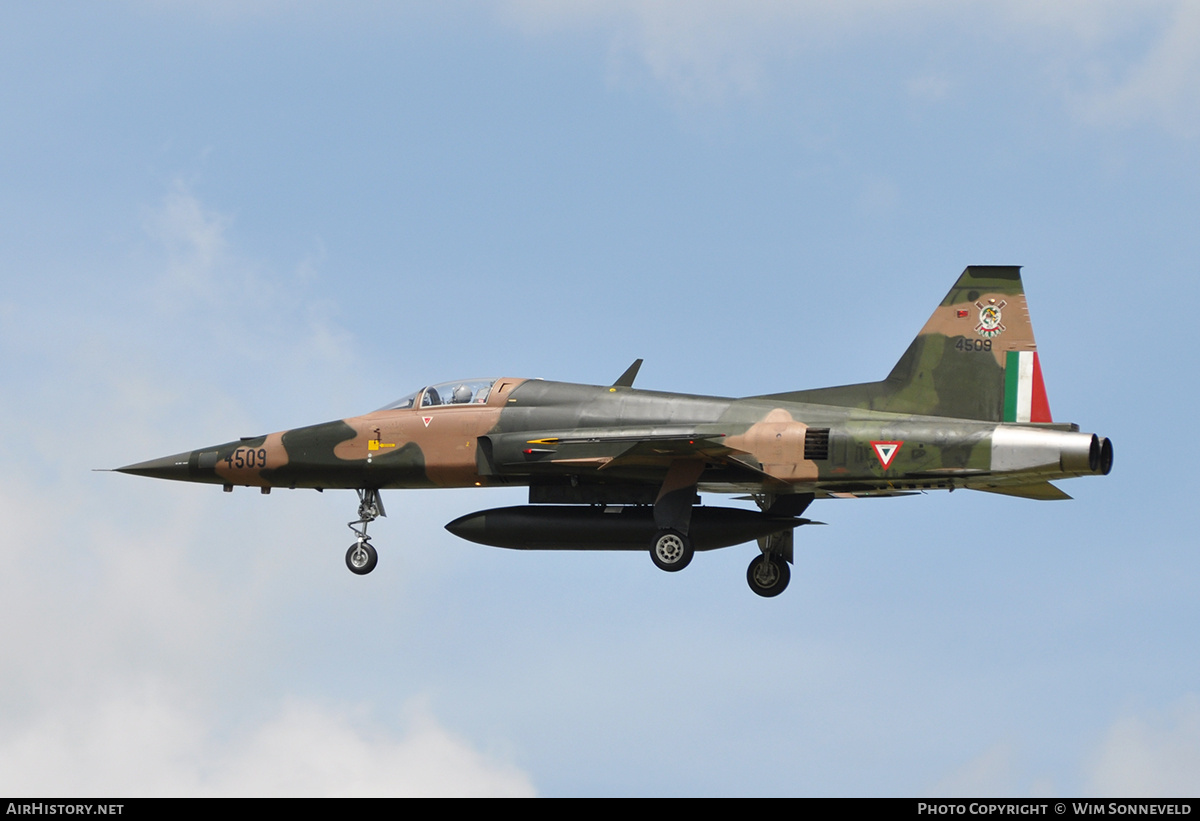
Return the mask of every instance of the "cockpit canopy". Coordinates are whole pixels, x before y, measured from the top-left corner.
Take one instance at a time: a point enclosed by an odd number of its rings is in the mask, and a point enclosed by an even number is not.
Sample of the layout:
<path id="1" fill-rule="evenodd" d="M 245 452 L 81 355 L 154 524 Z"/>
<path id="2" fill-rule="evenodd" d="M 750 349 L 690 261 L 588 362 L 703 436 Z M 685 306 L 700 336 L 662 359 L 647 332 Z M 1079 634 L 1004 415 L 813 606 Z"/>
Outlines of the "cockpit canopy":
<path id="1" fill-rule="evenodd" d="M 423 388 L 405 396 L 379 410 L 390 410 L 409 409 L 415 407 L 429 407 L 455 405 L 484 404 L 496 379 L 469 379 L 449 382 Z"/>

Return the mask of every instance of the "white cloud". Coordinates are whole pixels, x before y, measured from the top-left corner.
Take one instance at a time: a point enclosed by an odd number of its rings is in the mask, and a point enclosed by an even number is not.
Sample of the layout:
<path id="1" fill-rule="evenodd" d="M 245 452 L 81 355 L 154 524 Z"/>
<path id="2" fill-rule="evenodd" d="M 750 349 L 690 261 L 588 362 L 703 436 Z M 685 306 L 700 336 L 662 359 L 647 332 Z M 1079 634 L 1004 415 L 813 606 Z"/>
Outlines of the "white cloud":
<path id="1" fill-rule="evenodd" d="M 1005 742 L 1000 742 L 991 746 L 940 781 L 929 791 L 929 795 L 952 796 L 1014 795 L 1014 773 L 1012 744 Z"/>
<path id="2" fill-rule="evenodd" d="M 337 372 L 353 341 L 311 289 L 320 259 L 304 258 L 293 275 L 249 262 L 230 239 L 231 218 L 209 208 L 184 185 L 175 185 L 145 220 L 151 242 L 110 303 L 67 299 L 26 305 L 33 326 L 55 329 L 31 347 L 37 362 L 19 364 L 50 402 L 11 392 L 0 398 L 0 454 L 0 665 L 0 789 L 11 794 L 76 795 L 528 795 L 534 792 L 527 775 L 444 728 L 429 709 L 411 702 L 400 717 L 393 702 L 363 703 L 361 693 L 327 695 L 320 670 L 302 679 L 303 696 L 273 677 L 294 642 L 305 563 L 285 566 L 284 546 L 311 544 L 312 509 L 299 496 L 275 495 L 241 517 L 242 503 L 259 499 L 90 471 L 118 453 L 131 462 L 181 449 L 227 433 L 226 422 L 247 418 L 228 382 L 243 372 L 274 368 L 264 385 L 284 401 L 296 393 L 285 388 L 315 367 Z M 253 311 L 231 310 L 249 294 L 265 298 Z M 158 300 L 166 312 L 128 310 Z M 350 500 L 325 497 L 327 505 L 344 504 L 349 519 Z"/>
<path id="3" fill-rule="evenodd" d="M 124 692 L 110 699 L 69 704 L 44 713 L 0 741 L 0 789 L 11 794 L 125 796 L 528 796 L 536 794 L 528 776 L 510 763 L 480 752 L 438 724 L 427 709 L 409 704 L 406 731 L 399 734 L 377 726 L 364 714 L 298 700 L 287 701 L 278 714 L 248 729 L 218 734 L 216 717 L 196 708 L 174 688 L 161 682 L 129 681 Z"/>
<path id="4" fill-rule="evenodd" d="M 206 209 L 181 181 L 176 181 L 159 206 L 148 214 L 145 227 L 148 235 L 160 243 L 167 257 L 166 281 L 191 297 L 202 295 L 213 297 L 207 284 L 220 270 L 230 264 L 227 255 L 228 244 L 225 235 L 231 222 L 229 218 Z"/>
<path id="5" fill-rule="evenodd" d="M 915 99 L 927 102 L 937 102 L 945 99 L 953 87 L 953 81 L 947 77 L 940 74 L 929 73 L 910 78 L 905 84 L 905 88 L 910 96 Z"/>
<path id="6" fill-rule="evenodd" d="M 1140 715 L 1127 715 L 1115 721 L 1108 731 L 1091 767 L 1087 792 L 1098 795 L 1121 796 L 1193 796 L 1200 790 L 1200 695 L 1188 694 L 1166 711 Z"/>
<path id="7" fill-rule="evenodd" d="M 230 378 L 247 378 L 265 371 L 275 375 L 273 381 L 302 377 L 316 366 L 332 367 L 348 374 L 357 371 L 354 336 L 337 321 L 338 305 L 321 294 L 320 266 L 324 261 L 324 248 L 315 239 L 313 248 L 299 254 L 291 270 L 277 270 L 273 264 L 258 262 L 232 247 L 233 217 L 208 206 L 183 181 L 176 181 L 158 204 L 146 213 L 143 227 L 152 244 L 144 251 L 145 282 L 143 298 L 152 303 L 144 321 L 160 324 L 161 354 L 176 345 L 175 360 L 193 363 L 205 377 L 205 362 L 226 368 Z M 148 336 L 148 328 L 139 328 L 138 336 Z"/>
<path id="8" fill-rule="evenodd" d="M 642 64 L 654 79 L 681 97 L 707 99 L 735 95 L 754 95 L 762 90 L 771 61 L 805 49 L 828 48 L 849 30 L 883 26 L 883 19 L 894 16 L 895 5 L 877 0 L 857 0 L 838 4 L 768 0 L 735 4 L 716 0 L 668 0 L 648 3 L 625 0 L 610 2 L 589 1 L 566 4 L 545 0 L 513 0 L 502 5 L 505 16 L 530 35 L 543 35 L 564 29 L 597 28 L 610 37 L 610 49 L 618 74 L 629 59 Z"/>
<path id="9" fill-rule="evenodd" d="M 863 212 L 873 215 L 882 215 L 894 213 L 897 209 L 901 200 L 901 193 L 899 187 L 890 179 L 879 177 L 872 177 L 863 181 L 863 189 L 858 198 L 859 207 Z"/>
<path id="10" fill-rule="evenodd" d="M 314 704 L 297 702 L 287 705 L 279 717 L 259 727 L 244 746 L 224 761 L 215 778 L 222 793 L 259 794 L 263 785 L 271 785 L 268 791 L 283 794 L 445 796 L 531 796 L 536 794 L 527 776 L 511 765 L 483 754 L 439 725 L 427 710 L 411 704 L 408 709 L 408 732 L 400 738 L 364 726 L 364 719 L 324 710 Z"/>
<path id="11" fill-rule="evenodd" d="M 510 0 L 501 4 L 503 16 L 531 36 L 546 36 L 562 30 L 595 30 L 609 41 L 610 70 L 622 77 L 639 64 L 655 81 L 682 99 L 707 100 L 756 95 L 784 75 L 780 63 L 800 53 L 819 54 L 854 47 L 874 48 L 873 41 L 904 37 L 917 43 L 926 29 L 942 36 L 965 36 L 976 31 L 979 47 L 1005 49 L 1017 59 L 1033 61 L 1032 74 L 1052 79 L 1031 93 L 1057 93 L 1075 117 L 1092 124 L 1124 126 L 1148 121 L 1182 137 L 1200 134 L 1200 5 L 1179 0 L 1140 4 L 1078 0 L 1052 4 L 1014 0 L 965 6 L 936 0 L 911 0 L 895 3 L 860 0 L 835 4 L 770 0 L 733 4 L 718 0 L 646 2 L 631 0 L 588 1 L 565 4 L 544 0 Z M 903 87 L 910 96 L 929 102 L 940 99 L 967 78 L 919 68 Z"/>
<path id="12" fill-rule="evenodd" d="M 1074 97 L 1082 117 L 1092 121 L 1126 126 L 1141 122 L 1152 122 L 1179 136 L 1194 137 L 1200 134 L 1200 6 L 1182 1 L 1175 8 L 1143 54 L 1120 73 L 1107 66 L 1100 77 L 1107 78 L 1117 73 L 1117 79 L 1107 82 L 1103 79 L 1093 88 L 1082 91 Z"/>

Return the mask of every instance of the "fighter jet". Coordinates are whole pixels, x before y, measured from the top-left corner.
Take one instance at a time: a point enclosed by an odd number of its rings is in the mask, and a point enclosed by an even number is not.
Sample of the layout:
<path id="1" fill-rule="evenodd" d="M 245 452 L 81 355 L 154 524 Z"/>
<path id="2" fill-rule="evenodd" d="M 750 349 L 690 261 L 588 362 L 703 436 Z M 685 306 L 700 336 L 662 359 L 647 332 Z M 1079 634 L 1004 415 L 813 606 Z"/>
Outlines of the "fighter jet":
<path id="1" fill-rule="evenodd" d="M 640 358 L 610 385 L 598 386 L 511 377 L 459 380 L 427 386 L 367 415 L 238 440 L 122 467 L 120 473 L 220 485 L 224 487 L 355 489 L 360 503 L 345 563 L 354 574 L 370 574 L 379 558 L 366 530 L 384 511 L 380 491 L 384 489 L 527 486 L 529 504 L 472 512 L 445 525 L 451 533 L 480 544 L 534 550 L 645 550 L 662 571 L 680 571 L 701 551 L 757 541 L 758 552 L 746 572 L 750 588 L 761 597 L 777 596 L 789 584 L 796 528 L 814 522 L 802 516 L 815 499 L 890 496 L 963 488 L 1041 500 L 1068 499 L 1052 480 L 1110 473 L 1114 452 L 1110 440 L 1052 420 L 1018 266 L 968 266 L 884 380 L 880 381 L 741 398 L 669 393 L 634 388 Z M 758 508 L 700 506 L 699 493 L 736 494 Z"/>

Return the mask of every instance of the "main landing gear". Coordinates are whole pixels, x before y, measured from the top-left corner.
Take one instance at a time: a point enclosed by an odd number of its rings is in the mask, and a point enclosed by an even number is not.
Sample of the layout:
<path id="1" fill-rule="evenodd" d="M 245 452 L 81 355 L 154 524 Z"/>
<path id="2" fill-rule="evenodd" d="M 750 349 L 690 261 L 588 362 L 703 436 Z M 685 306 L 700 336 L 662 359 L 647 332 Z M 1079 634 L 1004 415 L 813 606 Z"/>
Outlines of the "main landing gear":
<path id="1" fill-rule="evenodd" d="M 751 590 L 760 596 L 767 597 L 777 596 L 785 590 L 790 580 L 790 571 L 787 561 L 777 554 L 771 553 L 764 553 L 752 560 L 747 571 L 747 580 Z"/>
<path id="2" fill-rule="evenodd" d="M 653 514 L 656 531 L 650 543 L 650 555 L 656 567 L 669 572 L 676 572 L 688 567 L 694 555 L 694 548 L 689 533 L 694 504 L 697 500 L 698 482 L 705 468 L 705 462 L 695 459 L 677 459 L 670 465 L 654 505 Z M 775 597 L 785 590 L 790 580 L 789 562 L 793 554 L 793 529 L 799 523 L 791 523 L 788 527 L 758 539 L 761 554 L 752 561 L 747 571 L 747 580 L 753 592 L 762 597 Z M 781 498 L 772 493 L 755 497 L 764 513 L 787 517 L 798 517 L 813 499 L 813 494 L 790 495 Z"/>
<path id="3" fill-rule="evenodd" d="M 696 500 L 697 482 L 706 465 L 702 460 L 686 459 L 676 459 L 670 466 L 655 502 L 653 511 L 656 530 L 650 544 L 650 555 L 655 565 L 664 571 L 675 572 L 684 569 L 692 560 L 694 552 L 691 540 L 688 535 L 693 506 Z"/>
<path id="4" fill-rule="evenodd" d="M 775 597 L 782 593 L 790 582 L 790 565 L 794 554 L 794 527 L 757 539 L 761 554 L 751 561 L 747 570 L 747 582 L 754 593 L 763 597 Z M 754 497 L 756 502 L 764 513 L 783 516 L 798 517 L 803 513 L 815 498 L 814 493 L 781 495 L 766 493 Z"/>
<path id="5" fill-rule="evenodd" d="M 370 538 L 367 533 L 368 524 L 381 516 L 386 516 L 378 489 L 357 489 L 360 502 L 358 510 L 359 519 L 347 524 L 357 536 L 356 542 L 346 552 L 346 564 L 350 571 L 358 575 L 366 575 L 376 568 L 378 557 L 377 552 L 370 542 Z"/>
<path id="6" fill-rule="evenodd" d="M 665 571 L 672 572 L 681 570 L 688 566 L 694 555 L 690 539 L 685 535 L 671 529 L 662 529 L 656 534 L 651 545 L 651 557 L 656 566 Z"/>

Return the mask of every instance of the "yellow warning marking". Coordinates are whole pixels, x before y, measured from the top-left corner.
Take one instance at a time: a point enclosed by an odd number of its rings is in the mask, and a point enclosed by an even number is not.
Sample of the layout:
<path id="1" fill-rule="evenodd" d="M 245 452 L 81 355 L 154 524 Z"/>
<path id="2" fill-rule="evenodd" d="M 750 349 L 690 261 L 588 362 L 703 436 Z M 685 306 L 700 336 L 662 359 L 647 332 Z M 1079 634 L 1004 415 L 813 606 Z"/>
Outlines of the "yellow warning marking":
<path id="1" fill-rule="evenodd" d="M 373 451 L 383 448 L 390 448 L 395 447 L 395 443 L 384 443 L 377 439 L 370 439 L 368 442 L 368 450 Z"/>
<path id="2" fill-rule="evenodd" d="M 543 439 L 527 440 L 527 444 L 555 444 L 559 442 L 559 440 L 556 436 L 555 438 L 547 438 Z"/>

